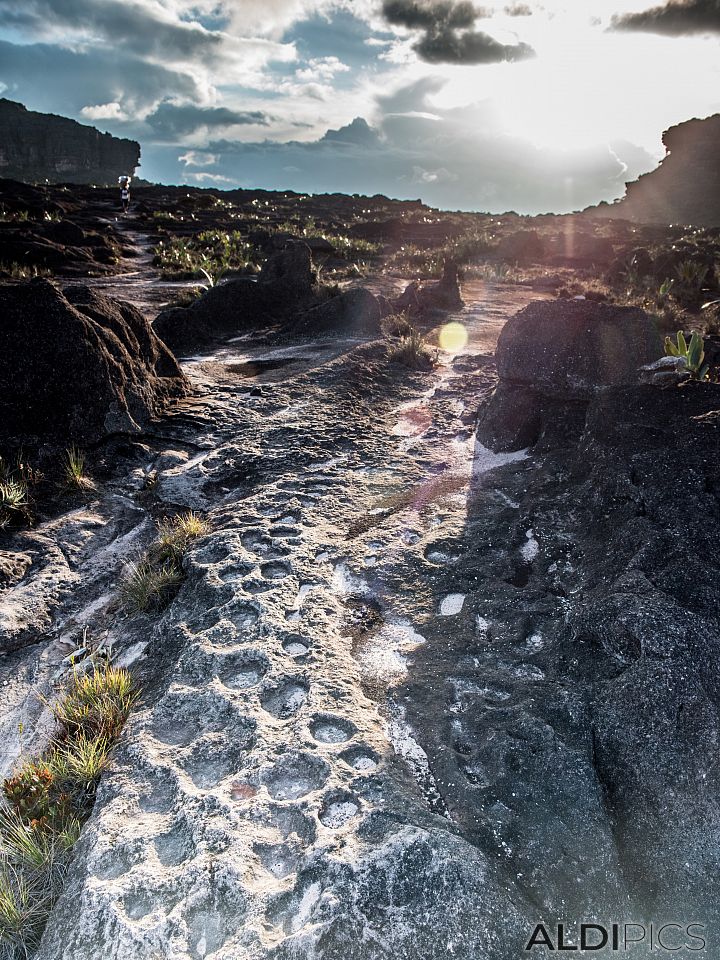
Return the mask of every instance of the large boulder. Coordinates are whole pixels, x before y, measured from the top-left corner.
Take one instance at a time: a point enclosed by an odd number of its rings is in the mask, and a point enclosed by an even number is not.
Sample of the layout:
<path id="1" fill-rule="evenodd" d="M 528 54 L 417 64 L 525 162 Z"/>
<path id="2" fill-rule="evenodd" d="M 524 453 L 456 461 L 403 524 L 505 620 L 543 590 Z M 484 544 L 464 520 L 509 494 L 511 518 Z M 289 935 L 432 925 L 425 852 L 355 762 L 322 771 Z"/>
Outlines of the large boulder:
<path id="1" fill-rule="evenodd" d="M 302 315 L 295 327 L 295 332 L 305 335 L 346 334 L 364 336 L 378 335 L 381 331 L 381 306 L 377 298 L 364 288 L 355 288 L 338 295 L 314 307 Z"/>
<path id="2" fill-rule="evenodd" d="M 439 281 L 426 283 L 412 281 L 399 296 L 392 301 L 393 312 L 406 313 L 411 316 L 421 316 L 426 313 L 445 312 L 462 309 L 464 303 L 461 296 L 457 263 L 448 259 L 444 264 L 443 275 Z"/>
<path id="3" fill-rule="evenodd" d="M 501 379 L 528 384 L 541 393 L 574 397 L 595 393 L 599 388 L 636 383 L 638 367 L 652 362 L 663 354 L 663 345 L 654 320 L 641 309 L 608 305 L 585 300 L 535 301 L 510 319 L 499 336 L 496 353 L 498 375 Z"/>
<path id="4" fill-rule="evenodd" d="M 542 437 L 547 442 L 558 444 L 577 434 L 582 424 L 588 400 L 603 390 L 638 384 L 640 368 L 657 360 L 663 353 L 662 341 L 653 318 L 640 309 L 612 306 L 584 300 L 559 300 L 554 302 L 540 301 L 531 304 L 508 321 L 499 337 L 496 354 L 499 383 L 494 395 L 481 413 L 477 431 L 481 441 L 496 450 L 514 450 L 533 445 Z"/>
<path id="5" fill-rule="evenodd" d="M 313 302 L 315 278 L 310 250 L 305 244 L 296 243 L 286 249 L 277 253 L 266 261 L 257 279 L 246 277 L 230 280 L 213 287 L 188 307 L 172 307 L 160 312 L 154 323 L 155 332 L 175 353 L 182 354 L 209 347 L 213 343 L 244 330 L 265 328 L 285 321 Z"/>
<path id="6" fill-rule="evenodd" d="M 167 402 L 186 393 L 187 384 L 173 356 L 153 332 L 145 318 L 131 305 L 112 300 L 86 288 L 68 290 L 66 295 L 46 279 L 18 285 L 10 284 L 0 287 L 1 324 L 0 331 L 0 435 L 15 442 L 24 437 L 36 437 L 51 441 L 95 442 L 114 432 L 137 432 L 149 419 L 160 413 Z"/>

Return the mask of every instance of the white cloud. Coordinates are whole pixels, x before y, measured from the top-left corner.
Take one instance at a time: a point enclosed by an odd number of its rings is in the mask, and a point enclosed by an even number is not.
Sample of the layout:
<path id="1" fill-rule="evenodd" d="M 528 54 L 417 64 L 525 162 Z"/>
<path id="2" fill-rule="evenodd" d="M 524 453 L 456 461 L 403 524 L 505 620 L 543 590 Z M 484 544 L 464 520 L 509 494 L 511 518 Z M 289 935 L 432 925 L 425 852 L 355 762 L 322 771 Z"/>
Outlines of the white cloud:
<path id="1" fill-rule="evenodd" d="M 84 106 L 80 112 L 83 117 L 92 121 L 113 119 L 122 120 L 126 118 L 119 102 L 115 101 L 104 104 L 90 105 Z"/>

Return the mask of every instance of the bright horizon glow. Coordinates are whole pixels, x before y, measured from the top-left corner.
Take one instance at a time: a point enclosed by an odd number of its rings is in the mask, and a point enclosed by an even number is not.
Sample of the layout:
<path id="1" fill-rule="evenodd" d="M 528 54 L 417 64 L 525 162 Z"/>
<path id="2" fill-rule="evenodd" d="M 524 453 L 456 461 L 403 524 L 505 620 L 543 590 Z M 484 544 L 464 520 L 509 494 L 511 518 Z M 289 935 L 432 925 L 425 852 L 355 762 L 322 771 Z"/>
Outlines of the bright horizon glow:
<path id="1" fill-rule="evenodd" d="M 527 43 L 537 52 L 535 59 L 480 65 L 424 62 L 413 48 L 421 34 L 387 22 L 382 15 L 382 0 L 192 0 L 28 0 L 13 0 L 0 6 L 0 95 L 23 102 L 30 109 L 58 113 L 140 141 L 143 153 L 140 175 L 156 181 L 222 187 L 246 186 L 313 192 L 383 193 L 396 198 L 417 198 L 446 209 L 534 212 L 570 210 L 622 196 L 625 181 L 653 168 L 663 155 L 662 132 L 675 123 L 720 112 L 719 35 L 673 37 L 608 31 L 613 15 L 646 10 L 662 0 L 527 0 L 533 14 L 513 17 L 504 12 L 510 0 L 476 0 L 493 15 L 478 18 L 474 27 L 504 44 Z M 367 121 L 371 129 L 348 128 L 356 117 Z"/>

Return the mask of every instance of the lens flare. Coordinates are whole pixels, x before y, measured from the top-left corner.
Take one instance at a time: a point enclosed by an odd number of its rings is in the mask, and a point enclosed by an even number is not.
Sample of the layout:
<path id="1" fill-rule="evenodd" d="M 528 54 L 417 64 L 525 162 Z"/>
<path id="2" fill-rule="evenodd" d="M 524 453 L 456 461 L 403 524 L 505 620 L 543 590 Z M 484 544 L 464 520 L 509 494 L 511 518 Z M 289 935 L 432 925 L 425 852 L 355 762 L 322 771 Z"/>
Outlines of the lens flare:
<path id="1" fill-rule="evenodd" d="M 452 321 L 443 326 L 439 334 L 439 344 L 442 349 L 449 352 L 459 352 L 467 345 L 468 337 L 467 331 L 464 325 L 456 321 Z"/>

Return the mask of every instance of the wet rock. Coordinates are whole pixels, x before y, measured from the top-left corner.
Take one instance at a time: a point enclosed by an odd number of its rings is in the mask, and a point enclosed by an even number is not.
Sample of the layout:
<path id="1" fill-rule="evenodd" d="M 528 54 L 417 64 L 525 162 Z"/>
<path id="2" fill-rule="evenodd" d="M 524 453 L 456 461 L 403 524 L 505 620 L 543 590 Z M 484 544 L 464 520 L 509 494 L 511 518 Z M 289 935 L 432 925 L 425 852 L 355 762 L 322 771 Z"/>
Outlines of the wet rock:
<path id="1" fill-rule="evenodd" d="M 52 441 L 94 442 L 114 432 L 136 432 L 174 398 L 186 393 L 186 382 L 171 354 L 154 334 L 145 319 L 135 308 L 84 289 L 69 290 L 68 297 L 45 279 L 19 285 L 6 285 L 0 288 L 3 322 L 0 332 L 0 408 L 3 433 L 15 442 L 24 436 L 46 438 Z"/>
<path id="2" fill-rule="evenodd" d="M 332 334 L 352 334 L 364 336 L 371 336 L 380 333 L 381 309 L 377 298 L 364 288 L 356 288 L 340 294 L 315 307 L 303 315 L 295 326 L 295 332 L 309 335 Z"/>
<path id="3" fill-rule="evenodd" d="M 478 437 L 494 450 L 515 450 L 535 444 L 542 438 L 545 445 L 551 446 L 571 441 L 582 428 L 588 400 L 600 391 L 638 383 L 640 379 L 639 368 L 656 361 L 663 353 L 662 343 L 652 318 L 642 310 L 601 304 L 590 301 L 534 302 L 508 321 L 499 338 L 496 355 L 499 384 L 491 400 L 481 411 L 478 426 Z"/>

